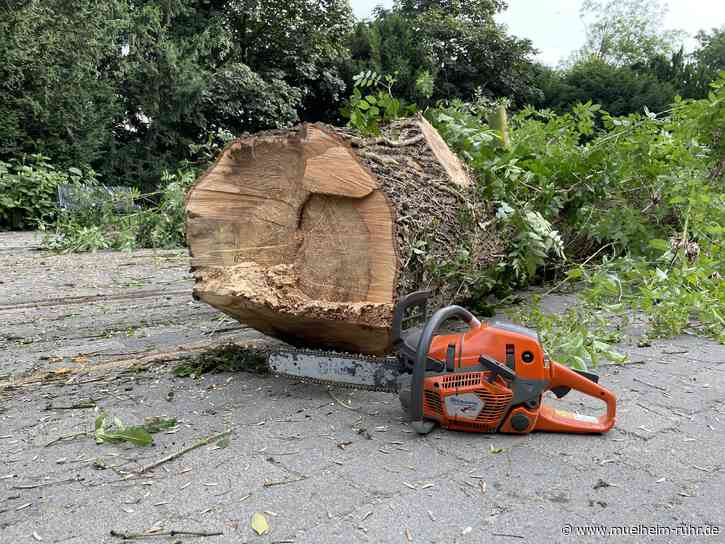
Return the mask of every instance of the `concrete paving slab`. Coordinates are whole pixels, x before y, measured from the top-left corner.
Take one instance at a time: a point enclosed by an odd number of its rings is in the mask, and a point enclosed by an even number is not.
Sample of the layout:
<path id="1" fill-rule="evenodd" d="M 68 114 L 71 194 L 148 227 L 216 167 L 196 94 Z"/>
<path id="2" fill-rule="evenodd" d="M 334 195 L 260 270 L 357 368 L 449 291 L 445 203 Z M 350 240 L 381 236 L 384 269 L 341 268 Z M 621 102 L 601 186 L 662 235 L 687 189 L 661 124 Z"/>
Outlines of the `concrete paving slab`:
<path id="1" fill-rule="evenodd" d="M 605 436 L 537 434 L 527 436 L 475 435 L 438 430 L 423 438 L 412 433 L 394 395 L 333 389 L 282 378 L 237 372 L 206 375 L 198 379 L 175 377 L 172 371 L 179 357 L 207 351 L 227 342 L 270 344 L 271 340 L 190 299 L 191 283 L 184 251 L 57 256 L 37 250 L 37 234 L 1 233 L 0 336 L 0 542 L 119 543 L 109 532 L 152 533 L 175 530 L 221 532 L 215 537 L 145 537 L 138 542 L 267 543 L 370 543 L 655 542 L 724 542 L 725 347 L 690 335 L 637 348 L 637 338 L 626 338 L 622 346 L 636 364 L 600 367 L 601 380 L 619 396 L 619 425 Z M 141 423 L 146 415 L 178 418 L 178 427 L 155 435 L 151 448 L 96 443 L 90 435 L 98 411 L 103 409 L 129 423 Z M 141 468 L 225 430 L 231 430 L 229 444 L 201 446 L 140 475 Z M 546 399 L 565 409 L 598 410 L 598 404 L 572 394 L 561 401 Z M 248 525 L 254 512 L 264 512 L 271 529 L 268 535 L 257 536 Z M 571 303 L 571 296 L 548 297 L 544 304 L 563 312 Z M 645 530 L 666 530 L 669 534 L 640 534 Z M 714 529 L 716 535 L 683 534 Z"/>

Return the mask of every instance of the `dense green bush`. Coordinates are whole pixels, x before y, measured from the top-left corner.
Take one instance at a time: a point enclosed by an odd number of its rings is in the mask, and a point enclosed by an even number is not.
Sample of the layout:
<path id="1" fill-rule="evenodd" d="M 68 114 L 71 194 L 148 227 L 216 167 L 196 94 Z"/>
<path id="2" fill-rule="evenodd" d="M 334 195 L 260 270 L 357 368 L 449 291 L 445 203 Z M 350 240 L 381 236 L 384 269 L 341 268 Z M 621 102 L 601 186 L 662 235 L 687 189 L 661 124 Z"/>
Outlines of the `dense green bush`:
<path id="1" fill-rule="evenodd" d="M 48 157 L 38 154 L 25 157 L 21 160 L 0 161 L 0 228 L 24 229 L 35 228 L 41 221 L 51 219 L 56 214 L 57 188 L 61 184 L 92 180 L 94 175 L 91 171 L 86 175 L 78 169 L 71 167 L 67 173 L 58 170 L 50 164 Z"/>

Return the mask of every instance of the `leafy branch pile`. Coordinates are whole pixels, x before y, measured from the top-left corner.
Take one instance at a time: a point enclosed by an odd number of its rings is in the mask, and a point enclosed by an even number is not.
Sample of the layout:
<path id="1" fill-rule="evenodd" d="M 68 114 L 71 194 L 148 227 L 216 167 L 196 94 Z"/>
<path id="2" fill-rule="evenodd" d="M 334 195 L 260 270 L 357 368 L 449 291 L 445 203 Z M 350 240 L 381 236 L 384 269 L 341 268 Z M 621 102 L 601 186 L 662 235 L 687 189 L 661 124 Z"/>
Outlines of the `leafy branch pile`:
<path id="1" fill-rule="evenodd" d="M 163 189 L 157 193 L 142 195 L 135 189 L 128 193 L 113 193 L 102 199 L 97 199 L 93 192 L 88 193 L 78 192 L 79 198 L 78 207 L 57 210 L 53 221 L 41 221 L 39 225 L 45 232 L 43 245 L 48 249 L 60 252 L 80 252 L 106 249 L 131 250 L 139 247 L 156 248 L 173 248 L 184 246 L 184 201 L 186 192 L 195 179 L 195 172 L 191 170 L 181 170 L 173 174 L 163 173 Z"/>
<path id="2" fill-rule="evenodd" d="M 524 109 L 510 119 L 510 145 L 500 146 L 501 134 L 491 130 L 477 105 L 455 101 L 428 114 L 450 145 L 461 154 L 478 177 L 481 194 L 497 203 L 499 222 L 511 232 L 508 259 L 492 272 L 499 286 L 524 286 L 553 270 L 570 282 L 582 281 L 587 288 L 581 296 L 587 309 L 638 309 L 650 316 L 650 336 L 670 336 L 690 329 L 725 342 L 725 291 L 722 280 L 725 269 L 722 241 L 725 230 L 725 142 L 721 136 L 725 122 L 725 72 L 702 100 L 678 100 L 666 111 L 656 114 L 645 109 L 642 114 L 615 117 L 590 102 L 576 105 L 570 113 L 559 115 L 547 110 Z M 565 349 L 570 355 L 577 349 Z"/>

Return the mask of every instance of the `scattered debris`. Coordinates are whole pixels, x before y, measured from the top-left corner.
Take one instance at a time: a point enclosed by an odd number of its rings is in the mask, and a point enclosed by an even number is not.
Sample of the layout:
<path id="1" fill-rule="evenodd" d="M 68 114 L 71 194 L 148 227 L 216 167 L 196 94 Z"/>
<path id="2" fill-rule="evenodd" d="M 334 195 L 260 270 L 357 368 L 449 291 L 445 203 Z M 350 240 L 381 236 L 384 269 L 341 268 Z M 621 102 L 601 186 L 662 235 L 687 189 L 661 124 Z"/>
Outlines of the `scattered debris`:
<path id="1" fill-rule="evenodd" d="M 614 487 L 619 487 L 615 484 L 607 482 L 600 478 L 595 484 L 592 489 L 596 490 L 601 488 Z"/>
<path id="2" fill-rule="evenodd" d="M 225 344 L 202 353 L 193 359 L 182 362 L 174 370 L 174 374 L 178 377 L 188 377 L 197 378 L 204 374 L 237 371 L 242 371 L 260 374 L 268 373 L 266 352 L 256 348 L 231 344 Z"/>

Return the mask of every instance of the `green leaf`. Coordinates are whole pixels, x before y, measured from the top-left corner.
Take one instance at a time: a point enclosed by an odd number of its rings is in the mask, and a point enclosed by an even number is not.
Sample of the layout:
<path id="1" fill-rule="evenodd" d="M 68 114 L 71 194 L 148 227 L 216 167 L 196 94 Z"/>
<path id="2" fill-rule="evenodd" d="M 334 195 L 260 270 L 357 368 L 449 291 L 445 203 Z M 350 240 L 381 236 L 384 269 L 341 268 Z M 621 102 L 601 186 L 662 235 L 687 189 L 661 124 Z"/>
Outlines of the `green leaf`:
<path id="1" fill-rule="evenodd" d="M 266 518 L 262 513 L 257 512 L 252 515 L 250 526 L 259 535 L 263 535 L 269 532 L 269 526 L 268 522 Z"/>
<path id="2" fill-rule="evenodd" d="M 648 244 L 651 247 L 659 251 L 669 251 L 670 247 L 669 243 L 665 240 L 661 239 L 651 239 Z"/>
<path id="3" fill-rule="evenodd" d="M 153 438 L 149 432 L 142 427 L 127 427 L 122 430 L 110 433 L 109 432 L 106 439 L 121 441 L 127 441 L 133 443 L 134 445 L 146 447 L 153 444 Z"/>
<path id="4" fill-rule="evenodd" d="M 106 412 L 102 412 L 96 417 L 95 422 L 95 431 L 99 431 L 103 426 L 107 416 Z"/>

